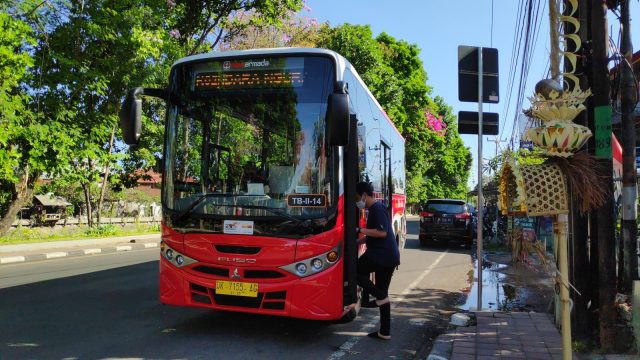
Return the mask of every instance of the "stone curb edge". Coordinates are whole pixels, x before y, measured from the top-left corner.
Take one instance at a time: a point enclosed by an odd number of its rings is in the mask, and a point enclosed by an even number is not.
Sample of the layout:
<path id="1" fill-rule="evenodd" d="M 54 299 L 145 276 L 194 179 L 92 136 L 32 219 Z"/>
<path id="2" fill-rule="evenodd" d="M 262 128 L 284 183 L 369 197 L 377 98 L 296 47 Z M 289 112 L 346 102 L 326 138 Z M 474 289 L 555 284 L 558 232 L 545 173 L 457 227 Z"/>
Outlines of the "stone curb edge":
<path id="1" fill-rule="evenodd" d="M 425 360 L 448 360 L 452 358 L 453 346 L 457 328 L 469 326 L 469 321 L 475 321 L 476 314 L 472 312 L 463 312 L 461 313 L 452 314 L 449 324 L 450 328 L 444 333 L 440 335 L 434 340 L 433 345 L 429 354 Z M 468 319 L 467 324 L 454 324 L 453 321 L 454 317 L 459 314 L 467 315 Z"/>
<path id="2" fill-rule="evenodd" d="M 138 250 L 142 250 L 159 247 L 159 241 L 157 242 L 134 243 L 125 245 L 116 245 L 82 249 L 65 251 L 49 251 L 37 254 L 19 255 L 8 256 L 0 257 L 0 265 L 6 265 L 30 262 L 83 256 L 88 255 L 92 255 L 105 254 Z"/>

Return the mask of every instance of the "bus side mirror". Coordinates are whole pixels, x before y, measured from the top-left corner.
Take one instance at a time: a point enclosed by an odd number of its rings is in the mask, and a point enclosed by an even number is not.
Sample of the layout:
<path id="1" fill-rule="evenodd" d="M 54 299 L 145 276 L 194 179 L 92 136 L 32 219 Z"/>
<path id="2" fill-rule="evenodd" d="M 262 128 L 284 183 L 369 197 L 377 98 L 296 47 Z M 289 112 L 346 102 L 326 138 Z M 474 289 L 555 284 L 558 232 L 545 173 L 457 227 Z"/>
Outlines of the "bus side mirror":
<path id="1" fill-rule="evenodd" d="M 328 144 L 331 146 L 344 146 L 348 144 L 349 134 L 349 121 L 350 117 L 349 106 L 349 96 L 344 82 L 337 82 L 335 91 L 328 97 L 327 122 L 326 124 Z"/>
<path id="2" fill-rule="evenodd" d="M 137 95 L 143 94 L 143 88 L 139 87 L 130 90 L 123 102 L 119 115 L 120 119 L 120 125 L 123 135 L 124 142 L 129 145 L 134 145 L 138 144 L 141 132 L 141 122 L 142 100 L 137 98 Z"/>

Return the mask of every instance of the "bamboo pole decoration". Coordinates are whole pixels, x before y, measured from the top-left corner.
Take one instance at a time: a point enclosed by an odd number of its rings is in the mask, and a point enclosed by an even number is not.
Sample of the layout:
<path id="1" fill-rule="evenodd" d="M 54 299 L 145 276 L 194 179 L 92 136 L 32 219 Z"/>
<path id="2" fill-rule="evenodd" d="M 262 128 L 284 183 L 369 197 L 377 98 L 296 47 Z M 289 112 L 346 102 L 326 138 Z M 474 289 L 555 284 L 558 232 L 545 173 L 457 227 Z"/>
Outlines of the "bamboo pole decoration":
<path id="1" fill-rule="evenodd" d="M 559 44 L 559 15 L 558 0 L 549 0 L 549 10 L 550 32 L 550 66 L 551 78 L 555 80 L 559 80 L 560 72 L 560 52 L 561 52 Z"/>
<path id="2" fill-rule="evenodd" d="M 557 216 L 557 236 L 559 269 L 561 281 L 559 281 L 561 309 L 561 323 L 563 358 L 565 360 L 572 360 L 571 333 L 570 306 L 568 271 L 568 242 L 567 238 L 568 232 L 568 215 L 562 214 Z"/>

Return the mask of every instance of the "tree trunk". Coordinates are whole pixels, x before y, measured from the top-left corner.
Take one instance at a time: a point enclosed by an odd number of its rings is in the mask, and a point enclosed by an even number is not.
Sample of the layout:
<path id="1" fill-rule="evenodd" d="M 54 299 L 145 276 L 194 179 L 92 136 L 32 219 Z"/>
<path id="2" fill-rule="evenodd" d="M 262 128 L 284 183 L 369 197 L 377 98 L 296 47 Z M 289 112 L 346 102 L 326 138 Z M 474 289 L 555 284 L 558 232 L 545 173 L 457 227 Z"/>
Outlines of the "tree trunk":
<path id="1" fill-rule="evenodd" d="M 114 138 L 115 137 L 116 125 L 114 125 L 111 135 L 109 143 L 108 154 L 107 160 L 104 167 L 104 174 L 99 200 L 97 206 L 97 224 L 100 225 L 101 223 L 101 212 L 103 205 L 104 198 L 107 182 L 108 184 L 108 178 L 110 170 L 110 165 L 108 157 L 110 156 L 113 148 Z"/>
<path id="2" fill-rule="evenodd" d="M 29 176 L 28 171 L 21 176 L 20 182 L 15 185 L 15 190 L 16 196 L 10 205 L 6 214 L 0 220 L 0 236 L 6 234 L 11 228 L 11 226 L 15 220 L 18 213 L 23 206 L 32 198 L 34 189 L 29 183 Z"/>
<path id="3" fill-rule="evenodd" d="M 88 183 L 83 183 L 82 186 L 84 191 L 86 204 L 87 216 L 87 223 L 89 227 L 93 227 L 92 214 L 91 200 L 90 189 L 90 184 Z"/>

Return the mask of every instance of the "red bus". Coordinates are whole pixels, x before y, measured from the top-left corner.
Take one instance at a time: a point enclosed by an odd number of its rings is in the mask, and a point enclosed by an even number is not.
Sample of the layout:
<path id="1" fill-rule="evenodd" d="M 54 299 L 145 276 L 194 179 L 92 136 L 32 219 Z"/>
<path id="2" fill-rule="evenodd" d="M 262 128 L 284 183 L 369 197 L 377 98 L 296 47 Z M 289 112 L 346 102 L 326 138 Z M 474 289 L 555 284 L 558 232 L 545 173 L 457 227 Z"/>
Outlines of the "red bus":
<path id="1" fill-rule="evenodd" d="M 356 245 L 355 227 L 364 224 L 364 215 L 355 207 L 355 183 L 363 179 L 372 182 L 377 196 L 388 205 L 399 244 L 402 249 L 406 232 L 405 197 L 404 140 L 348 61 L 335 52 L 322 49 L 263 49 L 202 54 L 184 58 L 173 64 L 167 89 L 134 88 L 123 102 L 120 118 L 124 141 L 135 145 L 140 137 L 141 95 L 157 97 L 166 101 L 165 136 L 162 164 L 162 235 L 160 269 L 160 301 L 165 304 L 323 320 L 340 319 L 345 305 L 356 302 L 358 297 L 355 266 L 360 249 Z M 345 318 L 353 319 L 355 312 Z"/>

